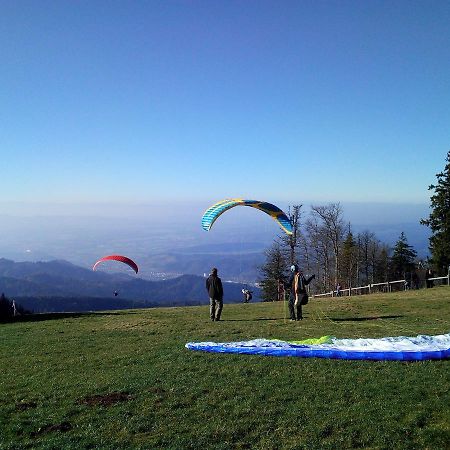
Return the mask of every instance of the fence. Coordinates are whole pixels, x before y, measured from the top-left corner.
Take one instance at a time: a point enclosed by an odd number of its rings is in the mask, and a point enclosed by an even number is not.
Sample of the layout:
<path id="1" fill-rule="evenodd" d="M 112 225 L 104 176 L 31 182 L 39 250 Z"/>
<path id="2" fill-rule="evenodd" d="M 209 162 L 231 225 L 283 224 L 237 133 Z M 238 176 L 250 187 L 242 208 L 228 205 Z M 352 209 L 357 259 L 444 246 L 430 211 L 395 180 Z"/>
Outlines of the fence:
<path id="1" fill-rule="evenodd" d="M 390 281 L 381 283 L 367 284 L 369 285 L 343 289 L 340 290 L 340 296 L 348 296 L 368 294 L 376 292 L 389 292 L 412 289 L 408 281 L 403 279 L 403 280 Z M 435 284 L 437 281 L 439 285 L 444 284 L 450 285 L 450 270 L 447 276 L 430 278 L 429 277 L 428 282 Z M 320 294 L 313 294 L 312 297 L 334 297 L 339 295 L 335 290 Z"/>

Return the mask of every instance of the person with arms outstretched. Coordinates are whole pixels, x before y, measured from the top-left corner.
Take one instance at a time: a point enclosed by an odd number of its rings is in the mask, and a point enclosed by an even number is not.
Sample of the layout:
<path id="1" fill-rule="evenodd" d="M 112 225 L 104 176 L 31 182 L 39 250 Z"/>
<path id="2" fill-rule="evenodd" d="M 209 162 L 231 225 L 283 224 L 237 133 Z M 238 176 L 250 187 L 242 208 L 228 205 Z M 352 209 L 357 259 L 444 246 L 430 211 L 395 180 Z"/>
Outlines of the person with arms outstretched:
<path id="1" fill-rule="evenodd" d="M 315 275 L 310 276 L 307 280 L 296 264 L 291 266 L 291 275 L 288 284 L 290 290 L 289 303 L 289 308 L 290 318 L 292 321 L 299 320 L 303 320 L 302 311 L 302 305 L 308 304 L 308 296 L 307 292 L 306 287 L 315 277 Z"/>

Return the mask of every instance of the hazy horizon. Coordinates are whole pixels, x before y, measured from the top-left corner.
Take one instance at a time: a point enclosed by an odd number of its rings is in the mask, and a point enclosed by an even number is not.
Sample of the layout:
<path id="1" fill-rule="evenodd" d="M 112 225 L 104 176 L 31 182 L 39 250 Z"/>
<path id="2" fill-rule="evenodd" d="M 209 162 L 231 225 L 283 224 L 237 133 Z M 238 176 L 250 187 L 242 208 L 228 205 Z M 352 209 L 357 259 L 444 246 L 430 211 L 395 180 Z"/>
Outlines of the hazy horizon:
<path id="1" fill-rule="evenodd" d="M 1 204 L 0 231 L 3 238 L 0 242 L 0 256 L 17 261 L 32 261 L 61 259 L 90 268 L 97 258 L 112 253 L 124 254 L 143 262 L 143 274 L 149 271 L 158 269 L 158 261 L 174 254 L 193 255 L 200 253 L 211 253 L 211 261 L 217 255 L 230 253 L 244 254 L 249 251 L 259 253 L 270 247 L 281 231 L 275 222 L 268 216 L 252 208 L 237 207 L 222 215 L 208 233 L 201 229 L 201 217 L 207 206 L 203 201 L 194 203 L 142 205 L 104 204 L 76 205 L 46 204 L 32 205 L 25 203 L 8 208 Z M 428 215 L 428 206 L 423 204 L 365 203 L 351 202 L 342 204 L 344 221 L 350 222 L 354 233 L 368 230 L 375 233 L 379 240 L 389 245 L 395 243 L 401 232 L 405 232 L 409 243 L 418 251 L 420 258 L 428 254 L 428 228 L 419 224 L 420 219 Z M 302 207 L 304 221 L 307 217 L 310 206 L 306 204 Z M 172 272 L 178 273 L 176 266 Z M 198 268 L 200 275 L 204 271 Z"/>
<path id="2" fill-rule="evenodd" d="M 114 202 L 80 202 L 0 201 L 0 216 L 23 217 L 32 216 L 36 217 L 43 216 L 76 217 L 110 217 L 149 218 L 164 221 L 166 216 L 170 218 L 176 217 L 192 219 L 196 217 L 200 218 L 207 208 L 223 198 L 217 198 L 213 200 L 182 201 Z M 303 213 L 307 213 L 311 205 L 326 205 L 332 203 L 338 203 L 344 208 L 344 213 L 352 223 L 360 223 L 362 213 L 368 219 L 368 223 L 396 223 L 401 219 L 413 220 L 417 216 L 428 216 L 430 208 L 429 202 L 411 202 L 349 201 L 329 200 L 325 201 L 313 200 L 302 200 L 280 201 L 264 198 L 257 198 L 257 200 L 270 202 L 278 206 L 286 212 L 289 206 L 301 204 Z M 233 198 L 232 195 L 224 198 Z M 254 199 L 254 197 L 244 197 Z"/>

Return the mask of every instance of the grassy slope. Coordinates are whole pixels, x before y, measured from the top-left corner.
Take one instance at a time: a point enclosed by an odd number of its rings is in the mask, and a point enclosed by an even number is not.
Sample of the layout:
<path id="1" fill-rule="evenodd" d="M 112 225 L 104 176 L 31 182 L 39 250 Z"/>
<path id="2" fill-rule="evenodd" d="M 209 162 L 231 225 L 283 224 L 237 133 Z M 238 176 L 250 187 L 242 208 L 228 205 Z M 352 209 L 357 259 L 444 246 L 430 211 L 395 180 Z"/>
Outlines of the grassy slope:
<path id="1" fill-rule="evenodd" d="M 222 323 L 208 322 L 208 307 L 168 308 L 85 314 L 43 316 L 40 320 L 0 325 L 0 448 L 128 448 L 219 449 L 242 448 L 262 449 L 327 448 L 445 448 L 450 440 L 449 360 L 408 363 L 283 358 L 191 352 L 183 348 L 187 341 L 225 341 L 264 337 L 294 340 L 325 335 L 341 337 L 373 337 L 446 333 L 450 331 L 450 288 L 442 287 L 436 289 L 338 299 L 312 299 L 305 309 L 306 320 L 299 322 L 285 321 L 281 303 L 225 305 Z M 122 398 L 91 397 L 122 392 Z"/>

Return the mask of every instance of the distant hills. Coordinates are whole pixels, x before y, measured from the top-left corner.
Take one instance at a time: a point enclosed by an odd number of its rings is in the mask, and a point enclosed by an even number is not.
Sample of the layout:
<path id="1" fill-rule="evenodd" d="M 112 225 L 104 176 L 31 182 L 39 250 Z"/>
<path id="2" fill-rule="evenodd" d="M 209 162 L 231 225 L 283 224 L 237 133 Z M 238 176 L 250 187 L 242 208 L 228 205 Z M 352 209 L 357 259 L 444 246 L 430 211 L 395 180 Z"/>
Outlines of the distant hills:
<path id="1" fill-rule="evenodd" d="M 154 255 L 143 256 L 138 259 L 143 269 L 143 276 L 150 279 L 152 275 L 147 268 L 152 268 L 154 272 L 188 274 L 203 276 L 204 272 L 210 270 L 213 266 L 219 268 L 219 273 L 231 280 L 235 281 L 240 280 L 246 280 L 253 281 L 258 279 L 260 275 L 258 267 L 262 265 L 265 261 L 264 248 L 261 243 L 259 247 L 251 248 L 248 246 L 241 250 L 238 246 L 230 244 L 228 249 L 224 249 L 220 246 L 212 246 L 210 253 L 200 248 L 193 247 L 184 250 L 172 251 Z"/>
<path id="2" fill-rule="evenodd" d="M 35 312 L 59 312 L 116 309 L 161 306 L 179 306 L 209 304 L 203 277 L 192 275 L 184 275 L 167 280 L 157 281 L 150 281 L 120 273 L 114 274 L 86 269 L 63 260 L 57 260 L 45 262 L 16 262 L 6 259 L 0 259 L 0 293 L 4 292 L 7 297 L 13 298 L 24 307 Z M 242 301 L 242 284 L 224 282 L 225 302 L 235 303 Z M 255 293 L 254 298 L 257 302 L 259 297 L 257 289 L 251 288 Z M 118 291 L 118 297 L 114 296 L 114 291 Z"/>

